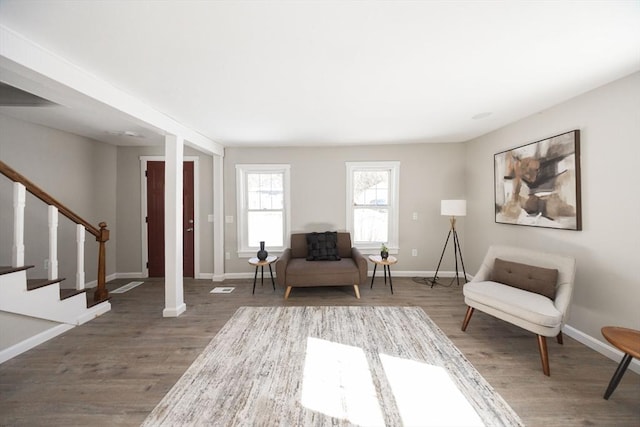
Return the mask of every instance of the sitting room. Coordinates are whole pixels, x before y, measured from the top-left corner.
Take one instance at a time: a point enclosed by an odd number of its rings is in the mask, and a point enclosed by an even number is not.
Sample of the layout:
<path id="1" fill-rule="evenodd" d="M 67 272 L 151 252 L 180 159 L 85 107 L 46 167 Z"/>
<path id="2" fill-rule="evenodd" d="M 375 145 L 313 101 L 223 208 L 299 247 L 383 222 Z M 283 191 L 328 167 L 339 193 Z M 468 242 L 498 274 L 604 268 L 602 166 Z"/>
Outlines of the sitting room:
<path id="1" fill-rule="evenodd" d="M 425 425 L 636 426 L 640 423 L 639 305 L 638 252 L 640 196 L 635 169 L 640 153 L 640 8 L 637 1 L 478 2 L 152 1 L 0 1 L 0 425 L 225 425 Z M 69 308 L 71 298 L 83 302 L 77 314 Z"/>

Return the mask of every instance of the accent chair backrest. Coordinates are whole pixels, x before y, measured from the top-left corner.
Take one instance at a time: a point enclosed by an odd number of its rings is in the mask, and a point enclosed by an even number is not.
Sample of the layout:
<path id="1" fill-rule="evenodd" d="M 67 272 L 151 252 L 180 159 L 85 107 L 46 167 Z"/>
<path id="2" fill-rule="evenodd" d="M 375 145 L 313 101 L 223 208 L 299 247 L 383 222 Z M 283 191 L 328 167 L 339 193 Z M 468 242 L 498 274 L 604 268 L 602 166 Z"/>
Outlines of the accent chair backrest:
<path id="1" fill-rule="evenodd" d="M 478 272 L 472 281 L 484 281 L 491 280 L 494 261 L 496 258 L 519 263 L 558 270 L 558 279 L 556 287 L 556 295 L 554 300 L 554 304 L 559 311 L 563 313 L 566 319 L 573 290 L 576 266 L 576 261 L 574 257 L 524 248 L 499 245 L 492 245 L 489 249 Z"/>

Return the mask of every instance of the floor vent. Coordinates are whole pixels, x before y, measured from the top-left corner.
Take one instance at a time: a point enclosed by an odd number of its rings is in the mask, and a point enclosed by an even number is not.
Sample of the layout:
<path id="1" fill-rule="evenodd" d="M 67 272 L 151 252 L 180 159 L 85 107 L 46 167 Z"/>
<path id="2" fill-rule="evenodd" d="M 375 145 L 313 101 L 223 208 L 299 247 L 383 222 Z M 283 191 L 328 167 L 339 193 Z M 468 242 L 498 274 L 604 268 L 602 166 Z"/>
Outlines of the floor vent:
<path id="1" fill-rule="evenodd" d="M 126 292 L 144 283 L 144 282 L 139 281 L 135 281 L 127 284 L 110 292 L 111 294 L 122 293 Z"/>

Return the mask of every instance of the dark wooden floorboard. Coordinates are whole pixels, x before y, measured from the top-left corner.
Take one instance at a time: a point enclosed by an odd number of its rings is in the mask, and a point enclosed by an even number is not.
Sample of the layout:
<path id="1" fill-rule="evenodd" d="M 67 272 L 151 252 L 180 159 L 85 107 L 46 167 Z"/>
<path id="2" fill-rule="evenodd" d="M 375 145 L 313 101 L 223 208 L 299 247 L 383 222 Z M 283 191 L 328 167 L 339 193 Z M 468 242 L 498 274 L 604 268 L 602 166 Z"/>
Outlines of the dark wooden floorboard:
<path id="1" fill-rule="evenodd" d="M 542 374 L 535 335 L 476 311 L 466 332 L 459 331 L 465 311 L 461 289 L 457 286 L 431 288 L 407 278 L 394 278 L 394 296 L 378 278 L 373 289 L 366 285 L 361 286 L 361 300 L 355 299 L 352 287 L 294 289 L 286 302 L 283 298 L 284 290 L 279 288 L 274 292 L 269 281 L 257 286 L 255 295 L 251 294 L 252 280 L 230 280 L 222 284 L 204 280 L 185 280 L 186 313 L 177 318 L 162 318 L 164 295 L 162 280 L 150 280 L 126 293 L 111 295 L 112 311 L 0 365 L 0 426 L 50 426 L 54 425 L 129 426 L 139 425 L 235 311 L 239 306 L 352 305 L 421 306 L 488 381 L 505 399 L 529 426 L 640 426 L 640 377 L 629 370 L 608 402 L 601 398 L 618 364 L 566 336 L 562 347 L 553 340 L 548 341 L 551 377 Z M 209 294 L 214 286 L 236 286 L 232 294 Z M 118 280 L 108 284 L 110 291 L 131 280 Z"/>

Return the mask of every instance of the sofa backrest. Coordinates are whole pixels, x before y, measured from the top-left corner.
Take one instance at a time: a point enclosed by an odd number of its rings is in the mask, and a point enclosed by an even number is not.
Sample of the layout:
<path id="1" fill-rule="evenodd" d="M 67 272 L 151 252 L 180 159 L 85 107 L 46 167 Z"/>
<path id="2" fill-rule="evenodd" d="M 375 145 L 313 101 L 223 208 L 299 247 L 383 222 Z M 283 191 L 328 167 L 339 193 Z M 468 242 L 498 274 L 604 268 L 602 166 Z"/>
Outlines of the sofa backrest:
<path id="1" fill-rule="evenodd" d="M 291 258 L 307 258 L 308 250 L 306 238 L 306 233 L 291 233 Z M 342 258 L 351 258 L 351 240 L 349 232 L 338 232 L 337 237 L 338 255 Z"/>

